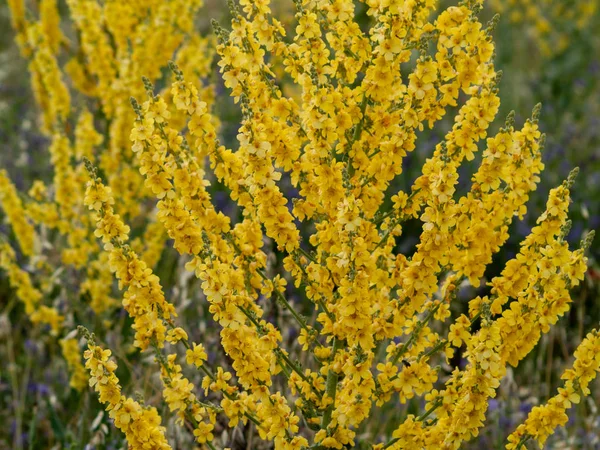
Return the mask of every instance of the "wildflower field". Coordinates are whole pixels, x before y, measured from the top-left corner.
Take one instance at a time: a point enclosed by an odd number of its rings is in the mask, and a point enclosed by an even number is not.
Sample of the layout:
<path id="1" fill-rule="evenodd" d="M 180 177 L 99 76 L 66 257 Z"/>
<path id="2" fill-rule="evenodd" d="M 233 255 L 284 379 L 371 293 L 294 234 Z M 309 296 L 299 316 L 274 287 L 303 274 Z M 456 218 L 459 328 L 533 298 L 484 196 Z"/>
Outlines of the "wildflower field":
<path id="1" fill-rule="evenodd" d="M 0 398 L 0 449 L 402 450 L 407 449 L 600 449 L 600 246 L 593 231 L 600 226 L 600 0 L 8 0 L 0 4 Z"/>

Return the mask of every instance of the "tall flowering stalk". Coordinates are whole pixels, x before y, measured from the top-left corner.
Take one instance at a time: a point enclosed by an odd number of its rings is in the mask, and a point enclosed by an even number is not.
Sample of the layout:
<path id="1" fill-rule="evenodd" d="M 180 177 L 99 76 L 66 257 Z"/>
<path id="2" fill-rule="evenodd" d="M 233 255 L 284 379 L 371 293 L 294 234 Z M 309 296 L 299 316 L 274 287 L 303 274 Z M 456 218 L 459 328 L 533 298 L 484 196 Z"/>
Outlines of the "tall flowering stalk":
<path id="1" fill-rule="evenodd" d="M 566 370 L 560 378 L 564 380 L 564 387 L 558 389 L 558 394 L 548 400 L 547 404 L 534 407 L 525 420 L 508 438 L 506 448 L 510 450 L 514 449 L 523 448 L 524 443 L 530 439 L 536 439 L 539 445 L 543 446 L 547 439 L 555 430 L 559 426 L 564 426 L 568 420 L 566 412 L 574 404 L 578 404 L 581 400 L 581 395 L 590 395 L 589 385 L 600 370 L 600 335 L 597 329 L 587 334 L 574 353 L 575 359 L 573 367 Z"/>
<path id="2" fill-rule="evenodd" d="M 0 195 L 24 255 L 32 257 L 36 232 L 30 222 L 57 230 L 63 243 L 62 263 L 81 271 L 80 293 L 91 296 L 94 314 L 107 316 L 119 299 L 132 322 L 133 345 L 142 352 L 152 352 L 162 386 L 162 401 L 197 442 L 216 449 L 227 445 L 214 431 L 224 423 L 231 428 L 251 423 L 260 438 L 283 450 L 352 448 L 367 441 L 373 449 L 437 448 L 454 449 L 478 434 L 488 406 L 510 365 L 516 366 L 569 308 L 569 290 L 584 278 L 589 235 L 578 250 L 569 250 L 567 209 L 576 172 L 550 193 L 545 213 L 499 276 L 487 283 L 487 294 L 472 299 L 463 314 L 454 314 L 459 285 L 481 286 L 487 266 L 506 240 L 514 217 L 522 218 L 543 169 L 541 157 L 545 137 L 539 132 L 540 105 L 520 128 L 511 113 L 497 133 L 490 129 L 498 111 L 500 73 L 494 68 L 492 33 L 498 18 L 484 25 L 478 19 L 483 0 L 465 0 L 442 11 L 434 0 L 365 1 L 369 30 L 359 25 L 352 0 L 295 0 L 295 28 L 287 29 L 272 14 L 269 0 L 228 2 L 232 19 L 229 27 L 213 21 L 215 41 L 196 36 L 191 18 L 201 2 L 189 0 L 155 2 L 143 9 L 113 1 L 68 0 L 73 22 L 80 34 L 80 51 L 68 64 L 70 84 L 94 104 L 94 113 L 80 112 L 73 136 L 67 125 L 75 119 L 56 54 L 62 40 L 52 15 L 38 24 L 30 24 L 14 1 L 14 26 L 31 36 L 22 53 L 31 59 L 46 131 L 52 137 L 53 197 L 37 184 L 26 209 L 5 175 L 0 174 Z M 85 357 L 91 383 L 132 448 L 169 448 L 158 411 L 123 396 L 110 354 L 85 330 L 88 346 Z M 192 342 L 178 322 L 178 305 L 167 300 L 161 280 L 153 269 L 168 238 L 200 285 L 227 358 L 210 364 L 205 345 Z M 235 144 L 221 134 L 212 91 L 197 79 L 211 72 L 210 60 L 193 55 L 214 44 L 222 80 L 242 114 Z M 450 124 L 408 192 L 395 189 L 407 154 L 417 150 L 419 133 L 442 122 Z M 425 399 L 425 409 L 397 424 L 391 436 L 381 436 L 372 422 L 375 407 L 404 405 L 416 397 Z M 567 372 L 566 399 L 574 399 L 575 388 L 589 394 L 592 337 L 577 352 L 573 372 Z M 511 436 L 509 446 L 535 436 L 542 443 L 550 430 L 564 421 L 547 419 L 544 406 Z M 402 255 L 396 245 L 410 220 L 423 224 L 414 253 Z M 224 187 L 239 207 L 241 219 L 227 216 L 212 198 L 215 181 Z M 437 362 L 463 348 L 467 366 L 444 375 Z M 468 193 L 458 193 L 459 167 L 478 158 Z M 28 314 L 40 301 L 23 276 L 21 291 Z M 73 364 L 74 342 L 64 340 L 63 349 L 78 386 L 82 371 Z M 274 299 L 282 312 L 278 321 L 266 313 L 266 299 Z M 121 295 L 112 290 L 110 272 L 114 273 Z M 534 433 L 531 425 L 546 420 L 545 428 Z M 283 339 L 288 329 L 296 330 L 296 340 Z M 14 263 L 2 265 L 16 280 Z M 458 111 L 453 121 L 444 117 L 452 107 Z M 160 70 L 173 53 L 168 72 Z"/>
<path id="3" fill-rule="evenodd" d="M 160 426 L 161 419 L 155 407 L 143 407 L 139 402 L 122 395 L 122 388 L 115 373 L 117 366 L 115 362 L 110 359 L 111 351 L 103 349 L 95 343 L 94 336 L 84 329 L 88 343 L 88 349 L 83 353 L 86 361 L 85 366 L 90 372 L 89 383 L 98 394 L 100 402 L 107 405 L 106 408 L 114 422 L 115 426 L 124 433 L 130 449 L 134 450 L 141 449 L 147 449 L 166 450 L 171 448 L 165 437 L 165 428 Z"/>
<path id="4" fill-rule="evenodd" d="M 29 62 L 32 88 L 41 113 L 40 128 L 51 140 L 49 151 L 54 183 L 48 185 L 36 180 L 26 196 L 19 196 L 5 171 L 0 171 L 0 205 L 10 221 L 24 259 L 3 244 L 2 261 L 17 295 L 26 304 L 26 312 L 35 323 L 51 324 L 53 333 L 71 343 L 62 346 L 67 364 L 72 370 L 72 383 L 80 387 L 80 360 L 76 365 L 69 330 L 91 313 L 111 324 L 109 317 L 118 305 L 112 284 L 107 255 L 99 251 L 94 241 L 95 224 L 85 212 L 83 201 L 88 174 L 83 163 L 83 157 L 97 160 L 102 170 L 110 174 L 109 184 L 121 193 L 118 208 L 121 213 L 144 223 L 145 231 L 131 243 L 150 266 L 157 264 L 167 235 L 155 220 L 152 207 L 142 205 L 146 196 L 141 185 L 142 179 L 131 157 L 127 136 L 133 114 L 129 106 L 129 96 L 143 90 L 143 85 L 136 74 L 138 70 L 156 79 L 175 50 L 179 49 L 177 60 L 186 72 L 198 79 L 207 75 L 213 53 L 208 46 L 210 39 L 192 33 L 194 13 L 202 6 L 202 1 L 160 2 L 137 4 L 112 1 L 76 0 L 67 2 L 79 42 L 69 41 L 61 30 L 66 18 L 60 17 L 56 0 L 43 0 L 35 11 L 25 0 L 10 0 L 9 6 L 18 44 L 22 54 Z M 70 297 L 69 307 L 58 308 L 40 300 L 50 292 L 49 281 L 63 286 L 63 294 Z M 36 277 L 18 268 L 28 261 L 36 267 L 43 289 L 34 288 Z M 39 236 L 52 235 L 55 252 Z M 208 89 L 201 89 L 201 94 L 209 103 L 213 97 Z M 87 106 L 74 102 L 86 98 Z"/>

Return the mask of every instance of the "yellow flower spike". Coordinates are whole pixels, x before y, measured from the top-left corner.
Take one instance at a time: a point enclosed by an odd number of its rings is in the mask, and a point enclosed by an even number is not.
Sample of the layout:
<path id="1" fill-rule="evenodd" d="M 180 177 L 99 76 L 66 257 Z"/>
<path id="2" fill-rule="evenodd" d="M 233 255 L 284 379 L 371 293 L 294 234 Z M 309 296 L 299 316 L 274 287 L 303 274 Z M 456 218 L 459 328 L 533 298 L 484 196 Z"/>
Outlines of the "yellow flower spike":
<path id="1" fill-rule="evenodd" d="M 36 23 L 27 26 L 27 43 L 32 53 L 30 63 L 30 69 L 33 73 L 33 85 L 37 100 L 42 110 L 43 119 L 43 131 L 48 134 L 52 133 L 53 129 L 69 117 L 71 98 L 61 70 L 50 46 L 49 40 L 41 23 Z"/>
<path id="2" fill-rule="evenodd" d="M 95 344 L 93 337 L 87 331 L 88 349 L 84 352 L 85 366 L 90 371 L 89 383 L 99 395 L 100 402 L 106 404 L 106 408 L 116 427 L 123 432 L 129 445 L 132 450 L 150 448 L 165 450 L 171 449 L 165 437 L 166 429 L 161 426 L 161 418 L 154 407 L 144 407 L 136 401 L 121 394 L 121 387 L 118 379 L 114 373 L 117 368 L 116 364 L 109 359 L 111 354 L 110 350 L 104 350 Z"/>
<path id="3" fill-rule="evenodd" d="M 89 161 L 84 160 L 91 177 L 85 199 L 86 204 L 97 217 L 97 228 L 96 233 L 105 243 L 105 250 L 108 254 L 110 270 L 115 273 L 121 288 L 127 287 L 123 300 L 123 306 L 133 319 L 132 327 L 135 331 L 134 345 L 144 351 L 150 347 L 155 350 L 156 360 L 160 365 L 163 385 L 163 397 L 171 411 L 177 411 L 182 425 L 185 420 L 190 420 L 193 408 L 197 407 L 199 401 L 193 393 L 194 385 L 182 375 L 182 369 L 176 362 L 177 354 L 172 354 L 165 358 L 161 351 L 166 340 L 172 344 L 182 341 L 189 346 L 187 333 L 181 328 L 171 327 L 173 318 L 177 316 L 174 306 L 166 301 L 158 278 L 146 264 L 128 245 L 128 237 L 129 227 L 124 224 L 118 214 L 114 214 L 112 206 L 114 202 L 111 192 L 96 175 L 96 170 Z M 218 390 L 230 393 L 231 388 L 227 383 L 231 376 L 219 380 Z M 118 416 L 127 421 L 128 415 Z M 201 359 L 205 354 L 194 355 Z M 203 347 L 193 347 L 199 351 Z M 201 363 L 196 366 L 202 368 Z"/>
<path id="4" fill-rule="evenodd" d="M 30 318 L 33 323 L 49 324 L 52 329 L 53 334 L 58 334 L 61 328 L 64 317 L 58 313 L 55 309 L 42 304 L 43 293 L 35 287 L 29 273 L 21 269 L 17 263 L 15 252 L 7 242 L 0 241 L 0 267 L 6 271 L 11 285 L 15 290 L 18 299 L 24 304 L 25 312 Z"/>
<path id="5" fill-rule="evenodd" d="M 5 170 L 0 170 L 0 205 L 9 219 L 14 233 L 21 250 L 25 256 L 33 256 L 35 250 L 36 240 L 35 231 L 32 225 L 27 221 L 22 201 L 19 197 L 16 189 Z"/>
<path id="6" fill-rule="evenodd" d="M 75 19 L 75 23 L 80 33 L 83 53 L 86 55 L 86 67 L 97 80 L 99 93 L 109 93 L 112 80 L 116 79 L 115 60 L 115 56 L 109 41 L 109 37 L 102 28 L 101 22 L 96 19 L 102 16 L 102 8 L 96 0 L 69 0 L 67 3 Z M 113 114 L 114 106 L 109 103 L 115 100 L 114 96 L 106 95 L 101 96 L 105 113 L 109 117 Z"/>
<path id="7" fill-rule="evenodd" d="M 514 450 L 520 448 L 530 439 L 535 439 L 541 447 L 555 430 L 559 426 L 564 426 L 569 419 L 565 411 L 581 401 L 581 394 L 589 396 L 588 386 L 600 370 L 600 333 L 596 330 L 591 330 L 575 350 L 575 360 L 572 367 L 564 372 L 562 378 L 566 380 L 564 387 L 558 389 L 558 394 L 550 399 L 545 405 L 536 406 L 532 409 L 523 423 L 519 425 L 513 433 L 508 437 L 507 450 Z"/>
<path id="8" fill-rule="evenodd" d="M 497 320 L 490 321 L 489 301 L 481 302 L 480 313 L 484 320 L 482 329 L 467 341 L 470 365 L 458 381 L 458 390 L 447 389 L 443 394 L 450 396 L 453 406 L 449 408 L 449 414 L 441 419 L 430 431 L 432 437 L 440 438 L 444 436 L 452 445 L 456 445 L 474 433 L 467 424 L 474 420 L 482 424 L 484 410 L 486 399 L 493 395 L 506 370 L 507 362 L 515 366 L 533 347 L 543 333 L 549 330 L 547 323 L 565 312 L 565 301 L 556 299 L 564 297 L 568 300 L 568 290 L 565 280 L 570 279 L 567 270 L 558 266 L 557 273 L 550 278 L 545 278 L 534 261 L 539 260 L 542 248 L 547 254 L 546 245 L 562 245 L 566 232 L 566 212 L 569 202 L 568 188 L 573 182 L 575 171 L 563 185 L 551 191 L 545 213 L 538 219 L 538 224 L 522 244 L 521 253 L 528 258 L 517 257 L 516 262 L 532 275 L 523 283 L 500 284 L 503 277 L 492 280 L 492 294 L 504 298 L 503 303 L 510 297 L 516 298 Z M 578 397 L 567 390 L 563 392 L 564 402 L 578 401 Z M 550 308 L 546 309 L 540 295 L 551 301 Z M 479 375 L 480 371 L 489 375 L 484 383 Z M 514 272 L 516 265 L 512 265 L 509 272 L 507 266 L 506 274 Z M 451 386 L 457 373 L 446 383 Z M 539 289 L 532 288 L 541 282 Z"/>
<path id="9" fill-rule="evenodd" d="M 80 351 L 77 339 L 72 338 L 60 340 L 62 351 L 68 366 L 71 373 L 70 386 L 79 391 L 81 391 L 88 386 L 88 378 L 84 367 L 81 361 L 81 351 Z"/>
<path id="10" fill-rule="evenodd" d="M 40 3 L 40 17 L 42 26 L 44 33 L 48 40 L 48 43 L 53 53 L 57 54 L 61 45 L 65 39 L 60 28 L 60 17 L 57 4 L 57 0 L 42 0 Z"/>

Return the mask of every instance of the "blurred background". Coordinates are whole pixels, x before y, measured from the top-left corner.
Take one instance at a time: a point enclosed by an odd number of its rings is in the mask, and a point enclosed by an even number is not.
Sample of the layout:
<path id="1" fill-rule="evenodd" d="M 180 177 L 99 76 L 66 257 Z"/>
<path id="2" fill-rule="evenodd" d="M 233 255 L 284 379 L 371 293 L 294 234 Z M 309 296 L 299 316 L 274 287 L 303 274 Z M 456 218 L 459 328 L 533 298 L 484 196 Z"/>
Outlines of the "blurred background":
<path id="1" fill-rule="evenodd" d="M 568 240 L 575 247 L 587 231 L 600 228 L 600 10 L 597 0 L 488 0 L 482 15 L 483 23 L 497 13 L 502 14 L 495 34 L 497 70 L 502 70 L 504 75 L 500 85 L 501 111 L 492 129 L 497 130 L 511 110 L 516 111 L 516 124 L 522 124 L 539 101 L 543 106 L 539 127 L 548 134 L 544 158 L 546 167 L 537 190 L 531 197 L 526 218 L 512 224 L 510 238 L 486 273 L 488 279 L 499 273 L 505 261 L 518 252 L 520 242 L 527 234 L 544 208 L 549 190 L 562 182 L 573 167 L 579 166 L 580 174 L 572 191 L 573 203 L 569 214 L 573 224 Z M 23 448 L 124 448 L 121 436 L 107 425 L 109 421 L 90 392 L 79 395 L 68 387 L 68 378 L 63 366 L 50 364 L 57 348 L 44 343 L 43 337 L 28 329 L 26 320 L 8 319 L 7 299 L 12 296 L 4 275 L 0 275 L 0 419 L 5 425 L 0 431 L 0 449 L 11 448 L 14 432 L 23 433 Z M 585 334 L 600 321 L 600 237 L 591 247 L 590 268 L 584 281 L 573 294 L 572 308 L 519 366 L 509 374 L 489 408 L 489 424 L 467 448 L 502 448 L 506 437 L 534 405 L 544 402 L 560 384 L 559 376 L 570 360 L 569 356 Z M 27 191 L 34 179 L 51 177 L 46 138 L 39 132 L 38 115 L 30 86 L 26 62 L 19 54 L 11 29 L 9 11 L 5 2 L 0 2 L 0 167 L 6 168 L 20 191 Z M 596 385 L 595 395 L 570 410 L 570 423 L 549 440 L 548 448 L 600 449 L 600 386 Z M 452 113 L 434 130 L 425 130 L 419 137 L 416 150 L 407 158 L 405 171 L 393 188 L 408 189 L 419 173 L 423 163 L 451 125 Z M 226 143 L 235 143 L 239 113 L 222 86 L 216 87 L 227 99 L 219 103 L 219 116 L 223 118 L 223 136 Z M 227 8 L 222 0 L 209 0 L 197 26 L 206 33 L 211 32 L 207 21 L 212 17 L 227 25 Z M 200 308 L 183 318 L 203 333 L 212 327 L 207 313 Z M 406 412 L 384 410 L 375 412 L 381 415 L 382 433 L 389 433 Z M 285 24 L 293 22 L 293 0 L 274 0 L 273 8 Z M 166 250 L 157 271 L 160 276 L 173 277 L 171 267 L 178 264 L 174 253 Z M 416 223 L 412 232 L 406 230 L 398 249 L 409 252 L 419 237 Z M 139 375 L 125 365 L 120 374 L 124 383 Z M 471 288 L 461 291 L 462 306 L 477 293 Z M 215 192 L 217 201 L 228 201 L 225 192 Z M 124 348 L 118 362 L 132 359 Z M 128 329 L 127 319 L 120 317 L 123 331 Z M 67 6 L 61 0 L 58 7 L 67 15 Z M 362 21 L 368 19 L 359 6 Z M 23 323 L 20 329 L 11 324 Z M 102 439 L 94 440 L 100 432 Z"/>

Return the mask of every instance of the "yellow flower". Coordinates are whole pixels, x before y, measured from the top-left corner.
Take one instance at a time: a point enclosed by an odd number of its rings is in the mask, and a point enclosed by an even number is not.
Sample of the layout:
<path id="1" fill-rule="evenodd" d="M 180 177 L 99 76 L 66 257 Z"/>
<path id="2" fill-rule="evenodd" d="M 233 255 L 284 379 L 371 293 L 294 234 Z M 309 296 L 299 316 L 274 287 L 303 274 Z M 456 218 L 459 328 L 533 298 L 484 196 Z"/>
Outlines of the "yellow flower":
<path id="1" fill-rule="evenodd" d="M 196 441 L 200 443 L 204 443 L 212 441 L 214 438 L 213 432 L 214 427 L 211 423 L 200 422 L 197 427 L 193 432 L 194 436 L 196 437 Z"/>
<path id="2" fill-rule="evenodd" d="M 178 327 L 171 330 L 167 333 L 167 341 L 171 343 L 171 344 L 175 344 L 181 340 L 183 340 L 182 339 L 187 341 L 188 337 L 187 333 L 182 329 L 182 328 Z"/>
<path id="3" fill-rule="evenodd" d="M 188 364 L 192 364 L 200 368 L 207 359 L 207 355 L 203 346 L 200 344 L 193 343 L 193 348 L 186 351 L 186 361 Z"/>

